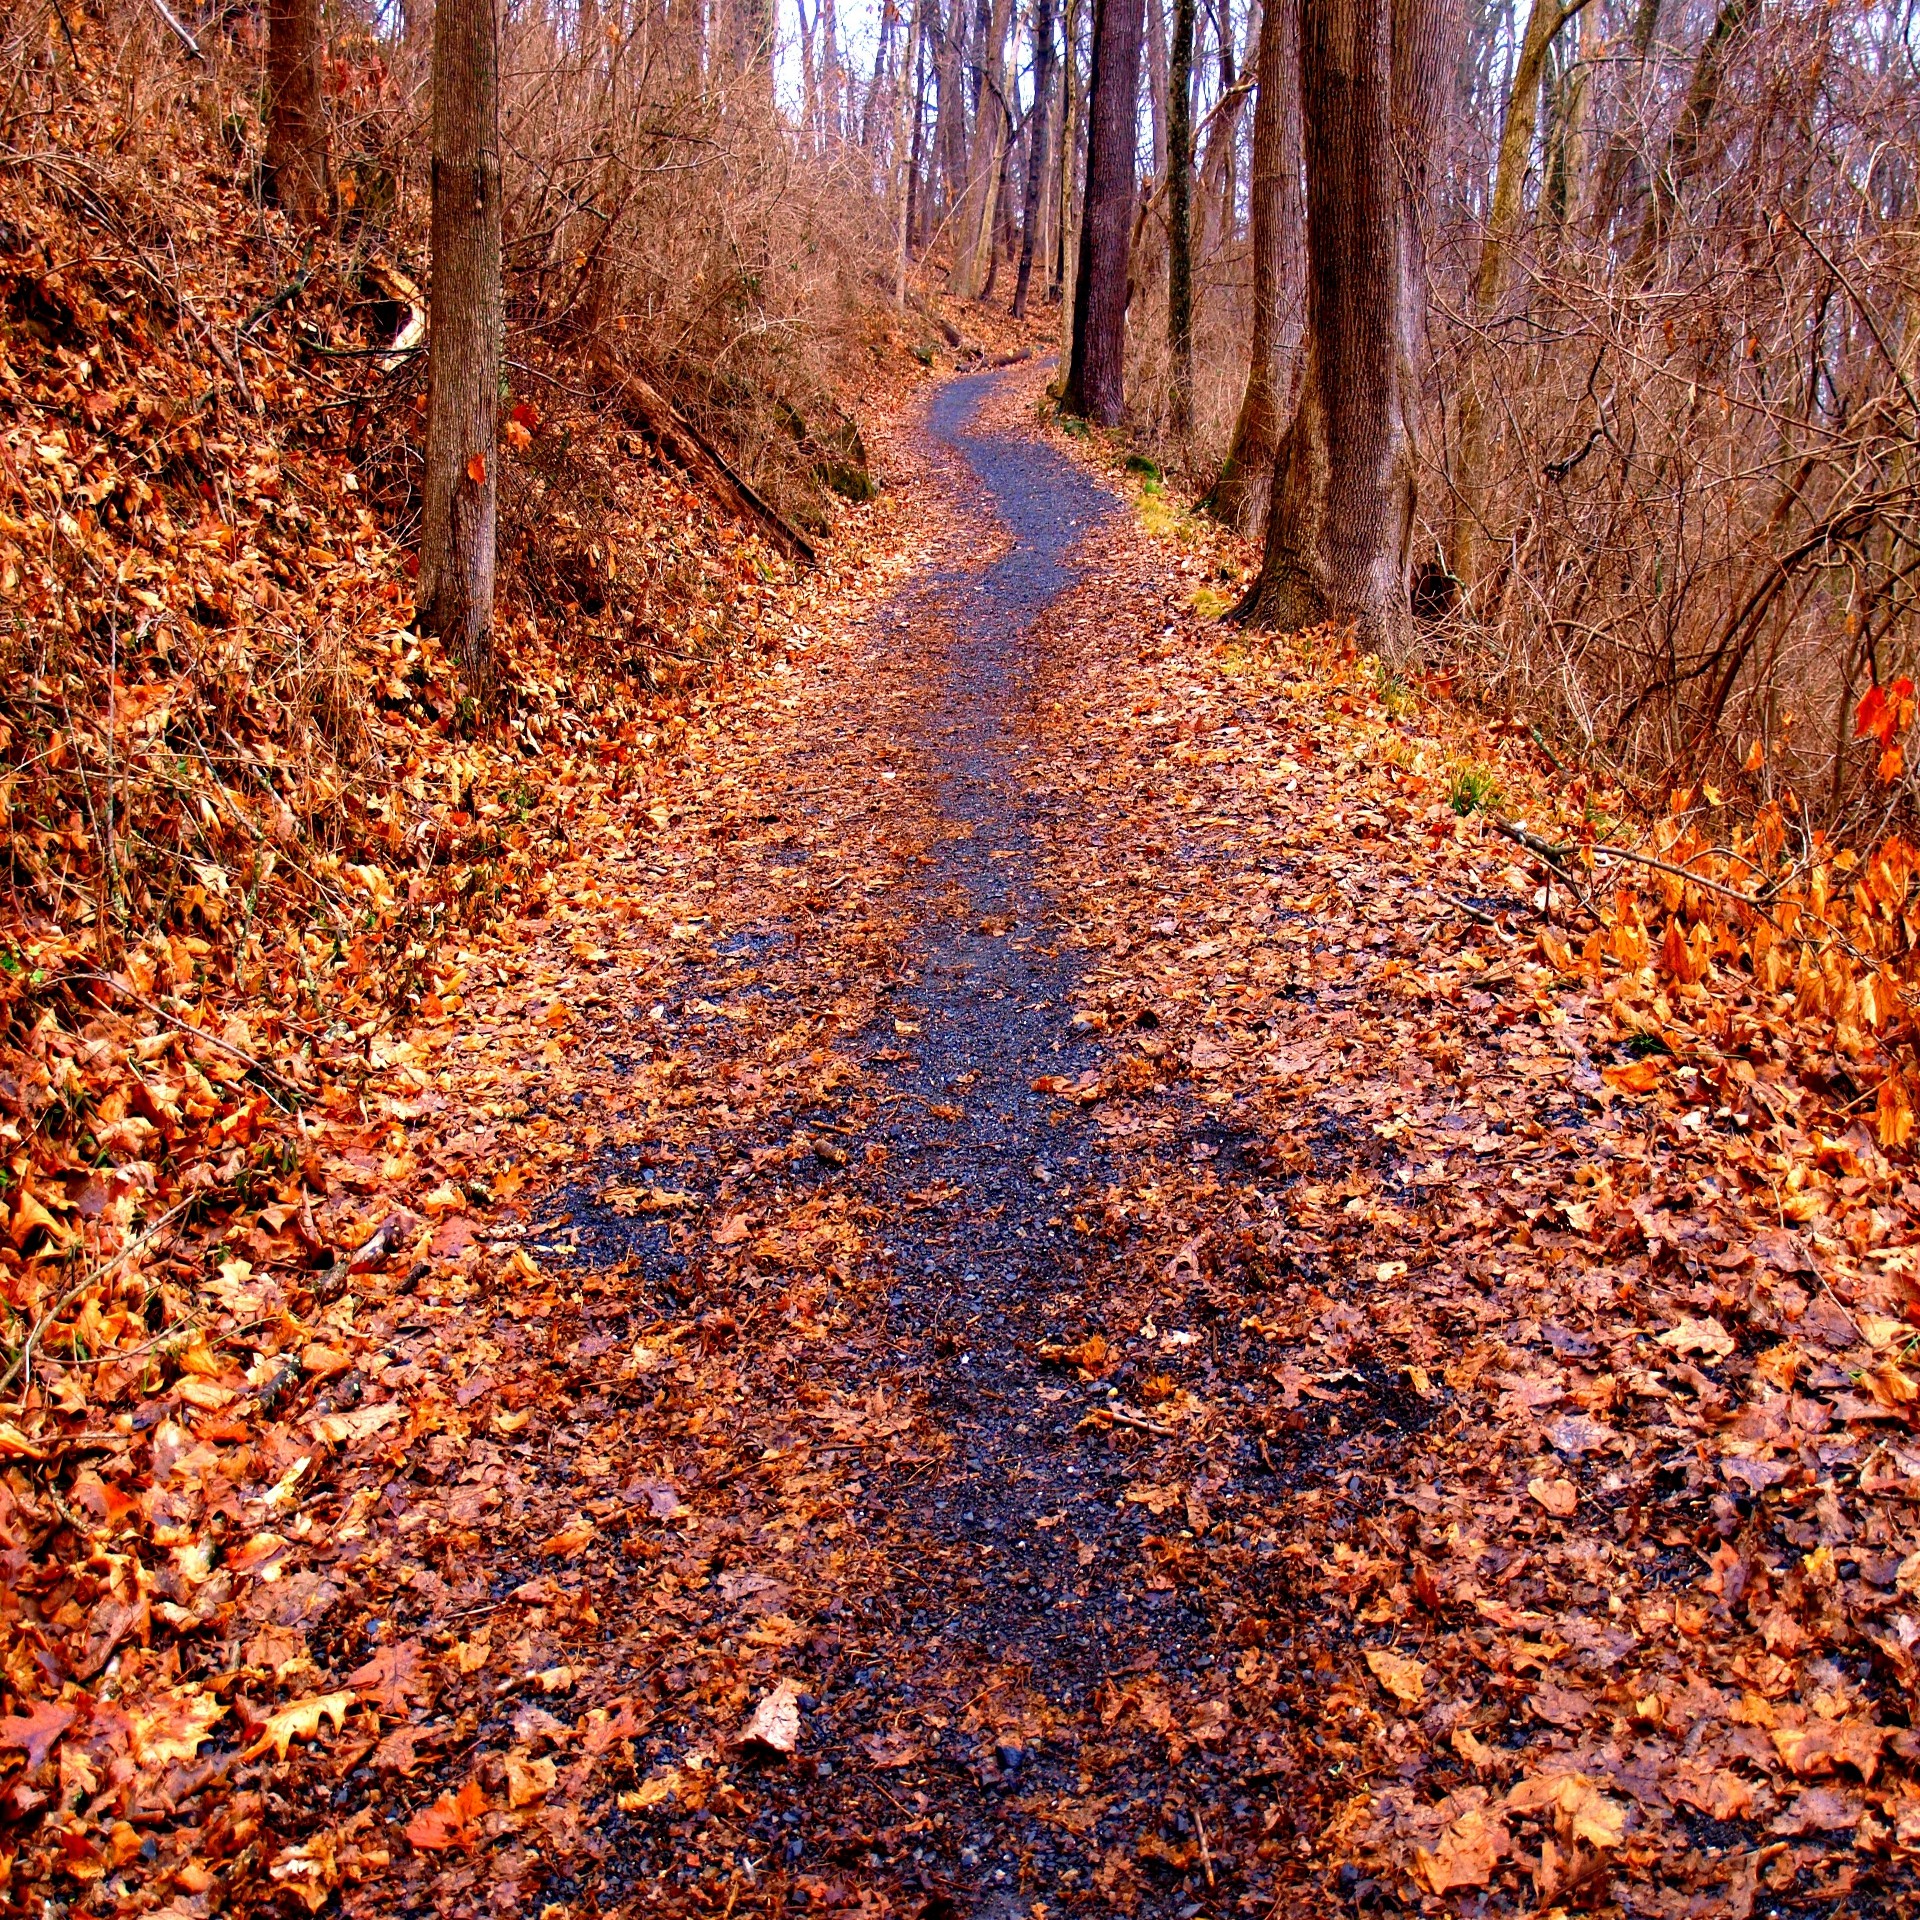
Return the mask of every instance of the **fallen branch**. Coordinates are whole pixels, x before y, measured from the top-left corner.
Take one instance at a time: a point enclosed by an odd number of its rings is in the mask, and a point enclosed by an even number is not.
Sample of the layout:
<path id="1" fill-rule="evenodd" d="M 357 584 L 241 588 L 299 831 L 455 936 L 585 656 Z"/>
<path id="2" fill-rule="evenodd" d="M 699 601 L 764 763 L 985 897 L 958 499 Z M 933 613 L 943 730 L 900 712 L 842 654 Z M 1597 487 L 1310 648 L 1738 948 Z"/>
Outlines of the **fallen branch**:
<path id="1" fill-rule="evenodd" d="M 805 536 L 737 474 L 723 456 L 649 383 L 602 352 L 595 355 L 591 367 L 610 397 L 636 426 L 650 435 L 665 454 L 741 517 L 757 525 L 789 559 L 806 566 L 818 565 L 818 554 Z"/>
<path id="2" fill-rule="evenodd" d="M 1708 878 L 1679 865 L 1639 851 L 1606 844 L 1595 844 L 1588 850 L 1593 856 L 1639 864 L 1715 893 L 1774 923 L 1764 902 L 1736 888 Z M 1571 849 L 1558 847 L 1518 824 L 1489 814 L 1488 821 L 1495 831 L 1538 856 L 1557 872 L 1571 879 L 1568 862 Z"/>

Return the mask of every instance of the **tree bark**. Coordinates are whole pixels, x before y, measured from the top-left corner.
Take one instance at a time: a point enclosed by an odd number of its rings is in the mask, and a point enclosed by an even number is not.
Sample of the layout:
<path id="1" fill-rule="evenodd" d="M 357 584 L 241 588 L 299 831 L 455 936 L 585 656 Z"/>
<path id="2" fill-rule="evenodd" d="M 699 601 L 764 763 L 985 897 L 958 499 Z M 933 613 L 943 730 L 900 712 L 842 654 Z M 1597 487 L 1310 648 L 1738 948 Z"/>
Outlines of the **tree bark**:
<path id="1" fill-rule="evenodd" d="M 924 0 L 907 0 L 913 9 L 907 47 L 902 60 L 894 113 L 894 164 L 898 172 L 899 229 L 897 251 L 896 306 L 905 309 L 914 209 L 914 191 L 920 155 L 920 139 L 923 116 L 919 73 Z M 910 100 L 913 119 L 911 138 L 907 136 L 906 121 Z"/>
<path id="2" fill-rule="evenodd" d="M 954 267 L 949 289 L 957 299 L 970 300 L 983 295 L 989 275 L 1009 124 L 1006 97 L 1005 49 L 1011 14 L 1011 0 L 993 0 L 983 43 L 978 50 L 979 95 L 969 183 L 956 226 Z"/>
<path id="3" fill-rule="evenodd" d="M 1049 152 L 1048 128 L 1053 80 L 1053 25 L 1051 0 L 1034 0 L 1033 24 L 1034 58 L 1034 105 L 1031 113 L 1019 267 L 1012 311 L 1015 318 L 1025 317 Z"/>
<path id="4" fill-rule="evenodd" d="M 1305 274 L 1304 215 L 1301 181 L 1299 0 L 1270 0 L 1263 15 L 1258 52 L 1251 184 L 1253 312 L 1249 373 L 1228 454 L 1209 501 L 1211 512 L 1244 532 L 1258 526 L 1267 507 L 1279 443 L 1294 397 L 1298 352 L 1298 316 Z"/>
<path id="5" fill-rule="evenodd" d="M 470 685 L 484 693 L 493 685 L 492 619 L 495 568 L 496 448 L 501 346 L 501 184 L 498 127 L 498 0 L 438 0 L 434 24 L 429 402 L 421 559 L 417 600 L 422 627 L 442 637 Z"/>
<path id="6" fill-rule="evenodd" d="M 1078 252 L 1071 359 L 1062 403 L 1068 410 L 1109 426 L 1120 424 L 1124 409 L 1124 351 L 1129 243 L 1135 184 L 1136 123 L 1144 0 L 1096 0 L 1084 202 Z"/>
<path id="7" fill-rule="evenodd" d="M 1590 219 L 1597 233 L 1607 235 L 1620 212 L 1635 152 L 1627 130 L 1628 112 L 1624 99 L 1618 110 L 1620 117 L 1597 171 Z M 1663 0 L 1639 0 L 1631 38 L 1636 80 L 1644 74 L 1658 28 Z"/>
<path id="8" fill-rule="evenodd" d="M 319 0 L 268 0 L 266 171 L 274 200 L 295 222 L 306 227 L 326 221 L 331 209 L 327 124 L 321 86 L 322 44 Z"/>
<path id="9" fill-rule="evenodd" d="M 1300 28 L 1308 239 L 1307 351 L 1299 401 L 1278 456 L 1262 571 L 1238 612 L 1251 624 L 1290 631 L 1325 623 L 1353 627 L 1361 644 L 1391 656 L 1403 654 L 1412 639 L 1408 588 L 1415 501 L 1414 430 L 1424 306 L 1424 258 L 1417 219 L 1435 144 L 1444 79 L 1454 57 L 1449 0 L 1303 0 Z"/>
<path id="10" fill-rule="evenodd" d="M 1057 213 L 1056 252 L 1053 273 L 1053 291 L 1061 306 L 1061 355 L 1063 362 L 1071 358 L 1074 305 L 1073 274 L 1077 266 L 1078 239 L 1075 212 L 1079 204 L 1077 166 L 1082 144 L 1083 99 L 1079 81 L 1080 63 L 1079 44 L 1082 0 L 1066 0 L 1063 24 L 1061 68 L 1061 125 L 1056 175 Z"/>
<path id="11" fill-rule="evenodd" d="M 1175 0 L 1168 74 L 1168 161 L 1169 281 L 1168 333 L 1171 368 L 1170 425 L 1175 436 L 1183 440 L 1192 429 L 1193 383 L 1192 331 L 1193 314 L 1191 195 L 1193 174 L 1192 77 L 1196 0 Z"/>

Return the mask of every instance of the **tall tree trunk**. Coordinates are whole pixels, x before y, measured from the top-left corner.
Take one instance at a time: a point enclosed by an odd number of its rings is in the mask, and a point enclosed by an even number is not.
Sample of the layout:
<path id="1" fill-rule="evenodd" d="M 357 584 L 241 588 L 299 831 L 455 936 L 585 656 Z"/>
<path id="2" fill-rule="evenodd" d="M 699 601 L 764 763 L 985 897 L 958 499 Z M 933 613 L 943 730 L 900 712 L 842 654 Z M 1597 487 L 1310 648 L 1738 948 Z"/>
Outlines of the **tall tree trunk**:
<path id="1" fill-rule="evenodd" d="M 1049 152 L 1048 128 L 1053 80 L 1053 31 L 1052 0 L 1034 0 L 1032 32 L 1034 47 L 1034 104 L 1031 112 L 1019 266 L 1012 311 L 1015 318 L 1025 317 Z"/>
<path id="2" fill-rule="evenodd" d="M 1492 319 L 1505 291 L 1508 261 L 1520 221 L 1522 192 L 1534 145 L 1543 76 L 1550 47 L 1556 35 L 1587 0 L 1533 0 L 1506 102 L 1491 200 L 1469 299 L 1472 322 L 1483 329 Z M 1489 412 L 1480 384 L 1470 376 L 1462 385 L 1454 482 L 1455 507 L 1448 554 L 1449 570 L 1467 591 L 1478 585 L 1484 561 L 1483 538 L 1488 500 Z"/>
<path id="3" fill-rule="evenodd" d="M 1643 280 L 1651 270 L 1658 250 L 1663 246 L 1684 188 L 1710 158 L 1707 138 L 1723 81 L 1730 46 L 1743 32 L 1757 9 L 1755 0 L 1724 0 L 1698 56 L 1685 100 L 1670 139 L 1664 164 L 1657 171 L 1629 274 Z"/>
<path id="4" fill-rule="evenodd" d="M 936 75 L 938 99 L 935 132 L 935 167 L 931 170 L 941 176 L 940 218 L 950 222 L 964 193 L 967 175 L 967 114 L 963 65 L 963 45 L 965 30 L 965 0 L 949 0 L 940 25 Z"/>
<path id="5" fill-rule="evenodd" d="M 1062 405 L 1103 425 L 1118 425 L 1124 411 L 1124 354 L 1129 242 L 1135 186 L 1135 150 L 1144 0 L 1095 0 L 1093 60 L 1088 110 L 1086 180 L 1078 252 L 1071 356 Z"/>
<path id="6" fill-rule="evenodd" d="M 888 77 L 891 70 L 894 38 L 898 17 L 897 0 L 884 0 L 876 43 L 872 77 L 862 106 L 859 137 L 862 149 L 872 156 L 879 134 L 879 111 L 887 97 Z M 897 148 L 893 159 L 896 170 L 900 161 Z M 895 121 L 896 127 L 900 124 L 897 111 Z"/>
<path id="7" fill-rule="evenodd" d="M 840 144 L 846 136 L 845 93 L 845 70 L 838 43 L 837 18 L 834 0 L 820 0 L 818 12 L 818 54 L 822 108 L 822 143 Z"/>
<path id="8" fill-rule="evenodd" d="M 1362 644 L 1398 656 L 1411 640 L 1408 585 L 1415 500 L 1414 432 L 1424 295 L 1417 214 L 1436 137 L 1442 82 L 1454 59 L 1449 0 L 1302 0 L 1301 73 L 1307 184 L 1308 316 L 1305 364 L 1298 403 L 1278 456 L 1262 569 L 1239 612 L 1250 623 L 1289 631 L 1329 622 L 1353 626 Z"/>
<path id="9" fill-rule="evenodd" d="M 1056 174 L 1057 210 L 1056 252 L 1053 270 L 1053 290 L 1061 305 L 1061 355 L 1063 362 L 1071 356 L 1073 316 L 1075 311 L 1073 275 L 1077 265 L 1078 239 L 1075 214 L 1079 204 L 1077 166 L 1082 143 L 1083 105 L 1079 45 L 1083 0 L 1066 0 L 1062 40 L 1060 133 Z"/>
<path id="10" fill-rule="evenodd" d="M 299 225 L 315 225 L 327 219 L 331 208 L 327 127 L 321 84 L 322 50 L 320 0 L 268 0 L 266 171 L 276 203 Z"/>
<path id="11" fill-rule="evenodd" d="M 1176 437 L 1183 439 L 1191 432 L 1193 397 L 1193 310 L 1191 196 L 1193 165 L 1192 109 L 1193 51 L 1197 0 L 1174 0 L 1174 18 L 1169 60 L 1168 129 L 1169 304 L 1168 331 L 1171 368 L 1171 428 Z"/>
<path id="12" fill-rule="evenodd" d="M 1623 98 L 1617 103 L 1618 121 L 1596 174 L 1590 218 L 1596 232 L 1606 235 L 1620 212 L 1635 152 L 1629 132 L 1629 103 Z M 1660 20 L 1663 0 L 1639 0 L 1631 36 L 1635 79 L 1644 75 Z"/>
<path id="13" fill-rule="evenodd" d="M 1248 377 L 1227 457 L 1209 500 L 1211 511 L 1243 532 L 1258 526 L 1267 506 L 1279 442 L 1294 397 L 1300 304 L 1305 270 L 1305 241 L 1301 178 L 1299 0 L 1267 0 L 1258 48 L 1251 184 L 1253 315 Z"/>
<path id="14" fill-rule="evenodd" d="M 417 606 L 422 627 L 442 637 L 470 686 L 485 692 L 493 683 L 492 615 L 494 590 L 498 395 L 502 325 L 501 186 L 498 128 L 498 0 L 438 0 L 434 23 L 429 401 L 422 539 Z"/>
<path id="15" fill-rule="evenodd" d="M 1004 169 L 1009 124 L 1006 92 L 1005 49 L 1011 14 L 1011 0 L 993 0 L 983 42 L 978 51 L 979 90 L 971 174 L 955 237 L 955 262 L 949 288 L 957 299 L 970 300 L 983 296 L 991 268 L 1000 185 Z"/>
<path id="16" fill-rule="evenodd" d="M 898 173 L 899 230 L 897 258 L 896 306 L 905 307 L 913 220 L 913 194 L 918 169 L 923 112 L 919 78 L 924 0 L 907 0 L 913 9 L 908 45 L 903 58 L 895 102 L 893 142 L 895 167 Z M 911 139 L 907 138 L 905 117 L 910 103 L 913 120 Z"/>
<path id="17" fill-rule="evenodd" d="M 907 80 L 911 127 L 908 152 L 906 242 L 908 255 L 915 246 L 925 246 L 928 225 L 927 210 L 926 118 L 925 99 L 930 76 L 927 43 L 927 21 L 934 0 L 914 0 L 913 42 L 916 50 Z M 903 259 L 900 294 L 904 302 L 905 292 Z"/>
<path id="18" fill-rule="evenodd" d="M 1202 259 L 1209 257 L 1231 234 L 1237 222 L 1237 159 L 1240 119 L 1248 89 L 1238 78 L 1233 19 L 1232 0 L 1220 0 L 1217 29 L 1222 37 L 1219 50 L 1220 96 L 1210 117 L 1205 150 L 1199 165 L 1196 195 L 1201 209 L 1202 231 L 1198 250 Z M 1252 31 L 1252 8 L 1248 25 Z"/>

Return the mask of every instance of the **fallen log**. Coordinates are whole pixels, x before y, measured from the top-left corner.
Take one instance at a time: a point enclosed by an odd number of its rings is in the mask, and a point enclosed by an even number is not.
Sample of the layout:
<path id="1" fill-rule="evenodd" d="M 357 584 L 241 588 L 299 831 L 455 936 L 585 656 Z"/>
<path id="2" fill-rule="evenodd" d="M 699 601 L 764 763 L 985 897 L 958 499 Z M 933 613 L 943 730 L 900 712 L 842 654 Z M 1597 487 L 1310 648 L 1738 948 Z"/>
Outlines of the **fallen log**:
<path id="1" fill-rule="evenodd" d="M 792 562 L 808 566 L 818 565 L 818 555 L 808 539 L 742 478 L 719 452 L 648 382 L 602 353 L 595 356 L 591 365 L 597 385 L 635 427 L 649 435 L 666 456 L 743 520 L 758 527 Z"/>

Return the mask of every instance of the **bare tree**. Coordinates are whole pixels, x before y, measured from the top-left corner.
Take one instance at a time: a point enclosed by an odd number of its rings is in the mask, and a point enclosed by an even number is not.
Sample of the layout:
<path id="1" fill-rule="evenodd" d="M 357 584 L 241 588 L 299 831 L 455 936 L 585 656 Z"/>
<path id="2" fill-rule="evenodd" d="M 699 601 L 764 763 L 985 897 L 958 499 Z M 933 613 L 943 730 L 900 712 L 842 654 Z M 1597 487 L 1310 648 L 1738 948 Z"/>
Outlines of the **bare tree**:
<path id="1" fill-rule="evenodd" d="M 265 171 L 275 200 L 292 219 L 305 226 L 327 220 L 331 207 L 327 120 L 320 86 L 323 49 L 319 0 L 269 0 L 268 25 Z"/>
<path id="2" fill-rule="evenodd" d="M 499 0 L 438 0 L 434 22 L 429 406 L 418 610 L 422 627 L 443 637 L 471 686 L 484 691 L 493 683 L 492 621 L 495 566 L 497 431 L 502 325 L 502 216 L 499 135 Z"/>
<path id="3" fill-rule="evenodd" d="M 1085 193 L 1078 252 L 1071 356 L 1062 405 L 1103 425 L 1118 425 L 1124 411 L 1124 358 L 1129 244 L 1135 185 L 1136 123 L 1144 0 L 1095 0 L 1093 59 L 1089 98 Z"/>
<path id="4" fill-rule="evenodd" d="M 1410 643 L 1409 577 L 1416 496 L 1414 445 L 1424 326 L 1423 256 L 1415 210 L 1426 183 L 1443 74 L 1451 70 L 1451 18 L 1447 0 L 1302 0 L 1301 69 L 1307 190 L 1308 296 L 1305 366 L 1296 409 L 1278 455 L 1262 568 L 1239 611 L 1249 623 L 1288 631 L 1333 621 L 1354 627 L 1363 645 L 1398 654 Z"/>
<path id="5" fill-rule="evenodd" d="M 1491 200 L 1470 294 L 1473 322 L 1484 327 L 1493 317 L 1505 290 L 1509 255 L 1520 216 L 1522 190 L 1534 149 L 1546 62 L 1554 40 L 1590 0 L 1532 0 L 1521 48 L 1514 67 L 1503 120 Z M 1481 572 L 1481 530 L 1486 516 L 1487 398 L 1477 385 L 1468 385 L 1460 393 L 1458 439 L 1454 478 L 1456 505 L 1447 562 L 1454 577 L 1468 591 L 1478 584 Z"/>
<path id="6" fill-rule="evenodd" d="M 1252 322 L 1248 375 L 1229 450 L 1208 502 L 1213 513 L 1246 531 L 1259 524 L 1268 502 L 1276 453 L 1292 404 L 1305 266 L 1305 244 L 1300 145 L 1299 0 L 1269 0 L 1262 22 L 1258 53 L 1251 182 Z"/>
<path id="7" fill-rule="evenodd" d="M 1050 150 L 1048 129 L 1053 83 L 1053 29 L 1052 0 L 1034 0 L 1032 29 L 1034 49 L 1034 104 L 1029 118 L 1027 168 L 1018 277 L 1012 310 L 1015 317 L 1025 317 Z"/>
<path id="8" fill-rule="evenodd" d="M 1168 330 L 1171 367 L 1171 428 L 1182 440 L 1191 432 L 1193 401 L 1193 296 L 1191 207 L 1193 167 L 1192 95 L 1196 0 L 1175 0 L 1168 72 Z"/>
<path id="9" fill-rule="evenodd" d="M 979 87 L 972 160 L 966 191 L 956 223 L 954 268 L 949 286 L 957 299 L 975 299 L 984 292 L 990 269 L 1009 127 L 1005 51 L 1011 13 L 1011 0 L 994 0 L 977 63 Z"/>

